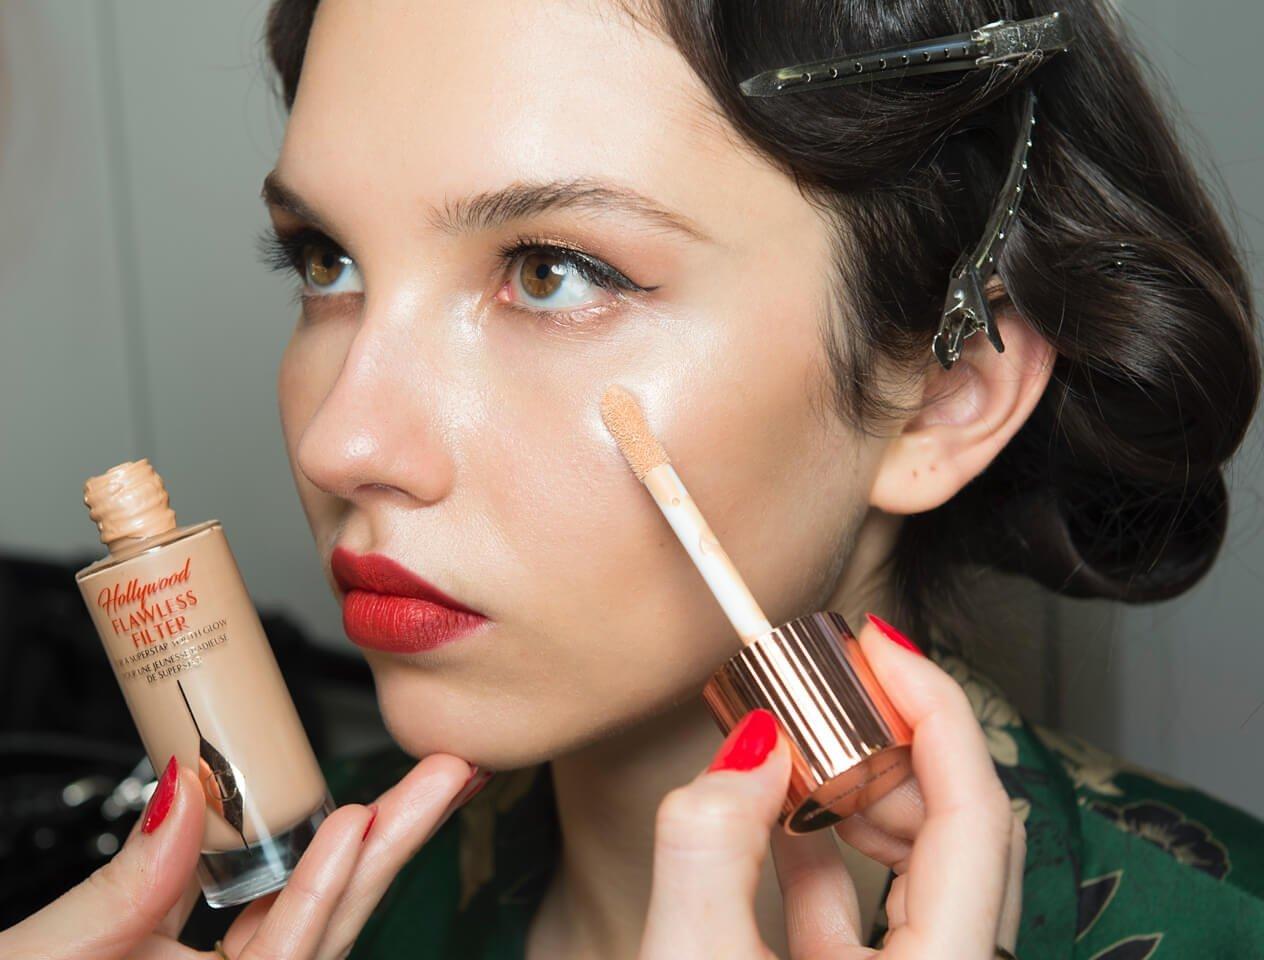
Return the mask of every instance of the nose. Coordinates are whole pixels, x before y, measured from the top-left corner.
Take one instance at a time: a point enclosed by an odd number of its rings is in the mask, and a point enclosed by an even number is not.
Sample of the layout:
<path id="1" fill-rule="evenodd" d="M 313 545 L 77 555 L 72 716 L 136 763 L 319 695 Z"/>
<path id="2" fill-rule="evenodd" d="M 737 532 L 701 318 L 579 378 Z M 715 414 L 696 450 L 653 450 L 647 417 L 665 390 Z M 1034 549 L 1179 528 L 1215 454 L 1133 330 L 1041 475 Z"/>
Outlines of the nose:
<path id="1" fill-rule="evenodd" d="M 310 481 L 328 493 L 352 501 L 387 491 L 417 506 L 441 501 L 451 490 L 456 467 L 444 440 L 439 392 L 443 378 L 436 369 L 421 369 L 420 358 L 436 354 L 409 340 L 409 331 L 374 322 L 365 315 L 350 344 L 340 372 L 301 435 L 296 450 L 297 466 Z"/>

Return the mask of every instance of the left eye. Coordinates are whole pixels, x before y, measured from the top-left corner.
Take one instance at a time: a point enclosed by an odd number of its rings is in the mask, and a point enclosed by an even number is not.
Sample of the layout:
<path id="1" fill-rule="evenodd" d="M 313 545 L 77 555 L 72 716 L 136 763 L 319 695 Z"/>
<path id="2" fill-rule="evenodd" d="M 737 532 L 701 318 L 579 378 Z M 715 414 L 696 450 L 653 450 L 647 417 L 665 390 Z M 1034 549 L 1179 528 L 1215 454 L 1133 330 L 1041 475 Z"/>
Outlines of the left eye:
<path id="1" fill-rule="evenodd" d="M 320 231 L 309 229 L 285 231 L 270 227 L 259 236 L 259 252 L 264 263 L 273 270 L 296 275 L 300 283 L 300 292 L 307 298 L 344 293 L 362 293 L 364 288 L 363 278 L 356 262 L 341 246 Z"/>
<path id="2" fill-rule="evenodd" d="M 303 246 L 301 253 L 303 280 L 309 289 L 324 295 L 346 292 L 361 292 L 363 287 L 355 261 L 343 251 L 327 243 L 313 242 Z"/>
<path id="3" fill-rule="evenodd" d="M 518 254 L 510 263 L 508 280 L 502 292 L 510 302 L 528 309 L 547 310 L 576 310 L 604 304 L 612 298 L 612 290 L 619 286 L 636 287 L 607 265 L 566 250 L 538 248 Z"/>

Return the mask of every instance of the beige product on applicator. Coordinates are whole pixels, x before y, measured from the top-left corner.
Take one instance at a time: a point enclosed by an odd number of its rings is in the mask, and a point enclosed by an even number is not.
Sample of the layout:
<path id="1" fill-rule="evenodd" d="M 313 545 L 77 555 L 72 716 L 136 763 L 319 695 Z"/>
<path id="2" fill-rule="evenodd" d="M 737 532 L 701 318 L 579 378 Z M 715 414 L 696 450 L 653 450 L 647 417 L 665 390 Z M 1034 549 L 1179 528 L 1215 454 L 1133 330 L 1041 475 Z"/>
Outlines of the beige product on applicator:
<path id="1" fill-rule="evenodd" d="M 86 482 L 84 500 L 111 554 L 75 575 L 154 770 L 163 770 L 170 756 L 200 773 L 207 806 L 198 875 L 206 901 L 215 908 L 249 901 L 283 886 L 321 823 L 335 806 L 218 520 L 178 528 L 162 480 L 145 459 L 121 464 Z"/>
<path id="2" fill-rule="evenodd" d="M 704 699 L 726 734 L 748 712 L 759 707 L 773 712 L 787 736 L 792 760 L 791 779 L 779 819 L 788 833 L 804 833 L 833 824 L 880 798 L 910 774 L 911 730 L 882 691 L 855 638 L 838 612 L 824 611 L 797 618 L 773 628 L 688 493 L 633 395 L 613 385 L 601 398 L 602 419 L 637 478 L 645 485 L 741 638 L 744 647 L 714 674 L 703 690 Z"/>

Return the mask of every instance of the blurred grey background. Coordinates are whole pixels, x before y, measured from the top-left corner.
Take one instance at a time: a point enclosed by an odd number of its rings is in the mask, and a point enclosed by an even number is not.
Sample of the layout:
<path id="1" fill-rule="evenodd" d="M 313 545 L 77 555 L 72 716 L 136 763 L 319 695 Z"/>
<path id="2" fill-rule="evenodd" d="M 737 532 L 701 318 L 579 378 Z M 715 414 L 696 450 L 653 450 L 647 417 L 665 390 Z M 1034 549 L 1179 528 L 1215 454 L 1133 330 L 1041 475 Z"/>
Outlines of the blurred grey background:
<path id="1" fill-rule="evenodd" d="M 99 549 L 80 497 L 83 479 L 123 460 L 147 455 L 165 477 L 181 522 L 221 518 L 257 604 L 288 612 L 323 643 L 348 652 L 286 465 L 275 406 L 274 370 L 296 314 L 287 282 L 267 273 L 257 260 L 254 239 L 267 222 L 257 191 L 279 148 L 283 116 L 271 94 L 259 41 L 267 0 L 3 0 L 0 4 L 0 548 L 60 557 Z M 1214 573 L 1185 598 L 1145 609 L 1052 600 L 1030 590 L 1006 591 L 999 630 L 975 652 L 1030 715 L 1079 734 L 1105 749 L 1198 786 L 1264 816 L 1264 539 L 1261 535 L 1259 425 L 1229 478 L 1235 499 L 1230 540 Z M 1184 131 L 1237 224 L 1258 281 L 1264 230 L 1264 127 L 1260 121 L 1257 43 L 1264 30 L 1264 5 L 1250 0 L 1119 0 L 1142 46 L 1184 112 Z"/>

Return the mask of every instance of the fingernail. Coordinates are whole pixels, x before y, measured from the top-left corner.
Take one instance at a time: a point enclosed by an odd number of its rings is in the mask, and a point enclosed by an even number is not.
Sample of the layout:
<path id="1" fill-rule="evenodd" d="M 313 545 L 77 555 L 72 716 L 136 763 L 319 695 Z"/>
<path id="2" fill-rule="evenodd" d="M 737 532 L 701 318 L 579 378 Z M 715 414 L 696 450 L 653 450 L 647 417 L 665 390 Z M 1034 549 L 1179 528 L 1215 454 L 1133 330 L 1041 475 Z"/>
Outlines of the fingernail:
<path id="1" fill-rule="evenodd" d="M 475 796 L 482 791 L 492 778 L 493 773 L 489 770 L 482 770 L 475 766 L 465 789 L 468 791 L 461 800 L 462 804 L 468 802 Z"/>
<path id="2" fill-rule="evenodd" d="M 142 823 L 142 833 L 151 834 L 159 827 L 166 817 L 174 800 L 178 779 L 178 766 L 175 755 L 172 755 L 146 807 Z"/>
<path id="3" fill-rule="evenodd" d="M 450 810 L 454 811 L 468 802 L 481 791 L 492 778 L 493 771 L 482 769 L 474 765 L 472 771 L 465 784 L 450 804 Z"/>
<path id="4" fill-rule="evenodd" d="M 378 814 L 378 808 L 377 804 L 369 804 L 369 810 L 371 811 L 371 815 L 362 835 L 362 843 L 366 840 Z"/>
<path id="5" fill-rule="evenodd" d="M 907 637 L 890 624 L 872 613 L 866 613 L 866 618 L 888 638 L 903 647 L 925 658 L 925 653 Z"/>
<path id="6" fill-rule="evenodd" d="M 775 746 L 778 734 L 778 723 L 771 712 L 763 708 L 750 711 L 730 732 L 708 768 L 708 772 L 731 770 L 748 771 L 761 765 Z"/>
<path id="7" fill-rule="evenodd" d="M 492 778 L 494 771 L 479 768 L 477 765 L 472 765 L 472 771 L 465 784 L 449 804 L 431 832 L 437 831 L 454 813 L 468 802 L 483 789 Z"/>

